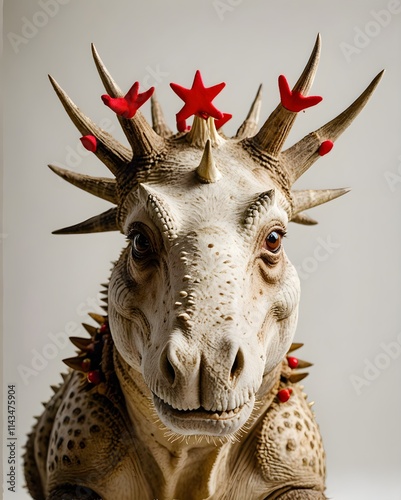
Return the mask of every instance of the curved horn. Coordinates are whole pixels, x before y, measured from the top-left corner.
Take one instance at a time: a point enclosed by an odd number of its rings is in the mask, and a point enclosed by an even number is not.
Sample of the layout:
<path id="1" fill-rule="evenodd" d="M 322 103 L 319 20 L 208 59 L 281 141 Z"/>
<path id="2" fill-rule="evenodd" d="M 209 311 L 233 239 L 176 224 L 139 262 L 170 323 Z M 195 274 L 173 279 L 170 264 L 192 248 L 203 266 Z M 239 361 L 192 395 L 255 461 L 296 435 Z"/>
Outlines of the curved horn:
<path id="1" fill-rule="evenodd" d="M 116 190 L 116 181 L 113 179 L 101 177 L 93 177 L 77 173 L 51 165 L 48 165 L 52 171 L 63 179 L 75 186 L 93 195 L 117 205 L 118 201 Z"/>
<path id="2" fill-rule="evenodd" d="M 168 126 L 165 120 L 163 112 L 155 93 L 151 97 L 151 109 L 152 123 L 154 131 L 160 136 L 164 138 L 170 138 L 173 134 L 172 130 Z"/>
<path id="3" fill-rule="evenodd" d="M 53 78 L 49 75 L 50 81 L 56 93 L 70 118 L 83 136 L 88 135 L 92 135 L 96 137 L 97 141 L 97 149 L 95 153 L 98 158 L 108 167 L 111 172 L 115 175 L 125 167 L 127 163 L 131 161 L 131 154 L 128 149 L 118 142 L 109 134 L 92 122 L 89 118 L 85 116 Z"/>
<path id="4" fill-rule="evenodd" d="M 91 233 L 113 231 L 118 231 L 119 229 L 117 222 L 117 208 L 113 208 L 109 210 L 75 225 L 60 229 L 52 232 L 52 234 L 76 234 Z"/>
<path id="5" fill-rule="evenodd" d="M 113 97 L 122 97 L 123 94 L 119 87 L 114 80 L 103 63 L 98 53 L 94 44 L 92 42 L 91 48 L 94 61 L 100 77 L 104 86 L 106 91 Z"/>
<path id="6" fill-rule="evenodd" d="M 366 104 L 370 98 L 383 75 L 384 69 L 376 76 L 362 94 L 345 110 L 335 118 L 314 132 L 309 134 L 280 155 L 283 163 L 287 170 L 292 184 L 305 172 L 309 169 L 314 162 L 320 157 L 319 152 L 319 148 L 323 141 L 330 140 L 334 142 L 346 129 L 353 121 Z"/>
<path id="7" fill-rule="evenodd" d="M 312 190 L 302 190 L 292 191 L 293 201 L 294 201 L 293 208 L 293 214 L 294 216 L 305 210 L 309 209 L 333 200 L 349 192 L 351 190 L 347 188 L 340 188 L 338 189 Z"/>
<path id="8" fill-rule="evenodd" d="M 140 158 L 149 156 L 153 156 L 162 151 L 164 147 L 164 139 L 157 134 L 150 126 L 139 109 L 133 118 L 128 119 L 118 116 L 119 121 L 124 132 L 132 148 L 134 158 Z M 98 72 L 107 92 L 112 97 L 122 97 L 122 93 L 120 89 L 113 79 L 103 63 L 94 45 L 92 43 L 92 53 Z"/>
<path id="9" fill-rule="evenodd" d="M 256 136 L 248 140 L 250 144 L 272 156 L 277 156 L 281 150 L 284 143 L 289 134 L 296 117 L 297 113 L 288 110 L 280 103 L 266 121 Z M 320 55 L 321 43 L 320 35 L 318 35 L 311 55 L 300 77 L 292 90 L 293 93 L 296 92 L 303 94 L 307 93 L 311 86 L 317 69 Z"/>
<path id="10" fill-rule="evenodd" d="M 259 120 L 260 111 L 262 102 L 262 83 L 259 87 L 253 102 L 246 118 L 238 129 L 236 134 L 233 138 L 240 140 L 251 137 L 256 133 Z"/>
<path id="11" fill-rule="evenodd" d="M 301 212 L 293 216 L 290 220 L 290 222 L 293 222 L 304 225 L 314 225 L 318 224 L 318 222 L 307 214 L 303 212 Z"/>

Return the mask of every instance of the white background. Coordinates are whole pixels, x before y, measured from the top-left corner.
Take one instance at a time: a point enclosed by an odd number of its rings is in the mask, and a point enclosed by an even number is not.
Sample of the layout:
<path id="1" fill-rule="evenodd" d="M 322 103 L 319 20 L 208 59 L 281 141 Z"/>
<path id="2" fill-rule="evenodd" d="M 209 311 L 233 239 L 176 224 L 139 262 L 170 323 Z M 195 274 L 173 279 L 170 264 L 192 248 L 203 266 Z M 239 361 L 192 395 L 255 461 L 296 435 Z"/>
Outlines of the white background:
<path id="1" fill-rule="evenodd" d="M 65 0 L 51 18 L 37 0 L 5 0 L 3 77 L 5 126 L 4 139 L 4 220 L 2 236 L 4 251 L 4 382 L 18 385 L 18 439 L 21 446 L 34 418 L 42 409 L 40 402 L 51 397 L 49 385 L 60 382 L 61 360 L 73 354 L 72 345 L 57 344 L 48 337 L 86 320 L 91 300 L 96 302 L 100 283 L 107 281 L 111 261 L 117 258 L 125 239 L 119 234 L 52 236 L 50 231 L 79 221 L 107 209 L 108 205 L 68 185 L 46 169 L 47 162 L 93 175 L 109 175 L 102 163 L 79 148 L 79 134 L 69 120 L 46 78 L 50 72 L 88 116 L 112 126 L 114 135 L 124 141 L 114 116 L 99 100 L 103 90 L 91 59 L 90 43 L 94 41 L 105 63 L 123 89 L 128 89 L 135 80 L 155 86 L 171 128 L 181 104 L 168 85 L 172 80 L 189 88 L 196 68 L 201 70 L 207 87 L 224 80 L 228 85 L 215 101 L 218 108 L 235 115 L 224 131 L 233 135 L 246 114 L 260 81 L 264 84 L 263 120 L 278 103 L 277 76 L 283 72 L 293 85 L 308 58 L 318 31 L 323 35 L 322 59 L 312 92 L 324 96 L 322 104 L 300 115 L 288 140 L 288 145 L 331 119 L 351 103 L 383 67 L 388 71 L 367 107 L 335 145 L 331 153 L 318 161 L 296 186 L 301 188 L 352 187 L 351 194 L 310 212 L 321 223 L 314 227 L 291 225 L 286 243 L 288 256 L 303 273 L 299 328 L 295 340 L 306 343 L 299 356 L 315 363 L 305 383 L 310 400 L 316 400 L 315 411 L 323 435 L 328 459 L 327 496 L 340 500 L 401 500 L 400 362 L 401 358 L 400 256 L 401 160 L 401 3 L 396 0 L 331 1 L 319 0 L 196 0 L 145 1 Z M 28 499 L 19 470 L 17 494 L 5 494 L 5 498 Z M 47 356 L 41 368 L 22 379 L 21 367 L 38 368 L 37 353 Z M 322 240 L 336 243 L 329 254 L 318 250 Z M 385 350 L 391 344 L 394 350 L 392 360 Z M 325 255 L 325 260 L 317 261 L 314 255 Z M 34 22 L 41 27 L 27 29 Z M 374 15 L 380 13 L 381 25 Z"/>

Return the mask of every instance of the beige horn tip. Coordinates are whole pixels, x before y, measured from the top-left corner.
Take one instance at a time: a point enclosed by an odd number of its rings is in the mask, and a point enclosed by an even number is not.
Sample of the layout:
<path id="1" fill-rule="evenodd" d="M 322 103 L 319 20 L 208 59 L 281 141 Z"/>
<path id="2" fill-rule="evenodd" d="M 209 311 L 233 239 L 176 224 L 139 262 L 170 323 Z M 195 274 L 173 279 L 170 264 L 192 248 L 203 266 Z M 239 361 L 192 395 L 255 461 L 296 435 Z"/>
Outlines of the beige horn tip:
<path id="1" fill-rule="evenodd" d="M 199 165 L 196 170 L 197 177 L 201 183 L 214 183 L 221 179 L 222 175 L 218 169 L 213 158 L 212 151 L 211 141 L 207 140 L 203 154 Z"/>

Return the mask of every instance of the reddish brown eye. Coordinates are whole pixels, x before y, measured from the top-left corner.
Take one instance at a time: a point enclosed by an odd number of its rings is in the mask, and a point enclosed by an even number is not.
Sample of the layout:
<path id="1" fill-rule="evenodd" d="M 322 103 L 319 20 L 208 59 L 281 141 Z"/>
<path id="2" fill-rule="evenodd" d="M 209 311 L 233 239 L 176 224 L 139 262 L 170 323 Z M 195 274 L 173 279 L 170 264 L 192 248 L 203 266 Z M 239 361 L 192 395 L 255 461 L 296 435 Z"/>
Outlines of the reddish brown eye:
<path id="1" fill-rule="evenodd" d="M 281 247 L 282 235 L 276 231 L 272 231 L 266 238 L 263 247 L 264 248 L 273 253 L 277 253 L 280 249 Z"/>

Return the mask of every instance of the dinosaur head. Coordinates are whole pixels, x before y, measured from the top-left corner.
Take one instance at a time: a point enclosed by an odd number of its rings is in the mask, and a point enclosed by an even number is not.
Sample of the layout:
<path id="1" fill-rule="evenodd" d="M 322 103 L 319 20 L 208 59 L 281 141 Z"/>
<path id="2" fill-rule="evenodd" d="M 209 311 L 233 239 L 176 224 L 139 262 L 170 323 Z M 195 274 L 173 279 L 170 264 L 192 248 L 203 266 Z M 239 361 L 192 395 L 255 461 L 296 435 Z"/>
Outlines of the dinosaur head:
<path id="1" fill-rule="evenodd" d="M 198 72 L 191 90 L 172 84 L 173 89 L 186 103 L 177 116 L 178 133 L 174 135 L 167 127 L 157 101 L 152 97 L 153 129 L 137 109 L 150 95 L 151 91 L 140 94 L 137 85 L 124 97 L 93 48 L 95 61 L 108 93 L 103 99 L 117 114 L 131 147 L 127 149 L 89 120 L 52 79 L 53 85 L 68 113 L 84 137 L 86 144 L 111 170 L 115 179 L 93 178 L 52 167 L 55 172 L 74 184 L 113 203 L 115 207 L 100 215 L 55 233 L 76 233 L 119 230 L 127 237 L 128 243 L 112 272 L 109 288 L 109 323 L 115 345 L 120 355 L 143 379 L 148 388 L 158 415 L 164 424 L 175 433 L 220 436 L 234 434 L 249 420 L 256 400 L 263 396 L 264 382 L 284 358 L 291 344 L 296 326 L 300 291 L 298 275 L 286 255 L 284 241 L 290 221 L 306 224 L 315 223 L 303 211 L 344 194 L 346 189 L 294 191 L 291 186 L 319 157 L 330 150 L 333 143 L 365 105 L 381 77 L 380 73 L 355 102 L 337 117 L 283 152 L 283 144 L 299 111 L 320 101 L 318 96 L 307 97 L 318 63 L 321 42 L 319 36 L 309 61 L 292 91 L 283 76 L 279 79 L 281 102 L 256 134 L 260 103 L 260 88 L 245 121 L 233 138 L 226 138 L 218 128 L 228 117 L 210 103 L 223 84 L 205 88 Z M 192 129 L 188 130 L 185 119 L 195 113 Z"/>

